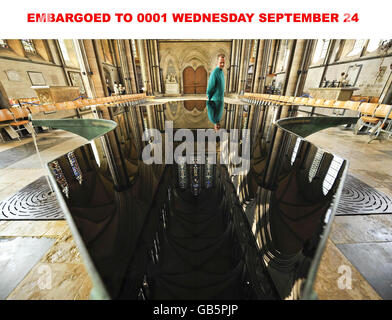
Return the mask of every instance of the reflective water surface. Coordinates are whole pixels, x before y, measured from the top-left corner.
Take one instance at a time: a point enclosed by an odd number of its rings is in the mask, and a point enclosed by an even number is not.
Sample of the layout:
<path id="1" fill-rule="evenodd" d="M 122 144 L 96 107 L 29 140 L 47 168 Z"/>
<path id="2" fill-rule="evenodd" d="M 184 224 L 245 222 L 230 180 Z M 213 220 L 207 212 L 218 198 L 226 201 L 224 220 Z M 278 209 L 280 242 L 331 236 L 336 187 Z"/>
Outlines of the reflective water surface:
<path id="1" fill-rule="evenodd" d="M 151 105 L 97 107 L 99 117 L 116 121 L 118 125 L 115 130 L 68 153 L 48 164 L 67 219 L 95 286 L 94 298 L 128 299 L 290 299 L 311 298 L 311 289 L 328 232 L 346 171 L 346 161 L 317 147 L 298 136 L 278 128 L 274 123 L 281 118 L 295 115 L 295 110 L 289 106 L 238 104 L 225 104 L 220 127 L 230 133 L 234 129 L 249 129 L 250 169 L 235 175 L 238 164 L 211 163 L 211 149 L 204 164 L 200 159 L 200 149 L 184 162 L 169 164 L 145 164 L 142 159 L 143 149 L 155 141 L 142 138 L 146 129 L 158 129 L 162 135 L 163 151 L 167 150 L 165 136 L 165 121 L 173 121 L 174 134 L 178 129 L 210 129 L 214 127 L 208 119 L 205 101 L 190 100 Z M 240 135 L 240 144 L 245 144 L 245 135 Z M 217 153 L 221 147 L 221 140 L 217 139 Z M 190 263 L 199 260 L 201 264 Z"/>

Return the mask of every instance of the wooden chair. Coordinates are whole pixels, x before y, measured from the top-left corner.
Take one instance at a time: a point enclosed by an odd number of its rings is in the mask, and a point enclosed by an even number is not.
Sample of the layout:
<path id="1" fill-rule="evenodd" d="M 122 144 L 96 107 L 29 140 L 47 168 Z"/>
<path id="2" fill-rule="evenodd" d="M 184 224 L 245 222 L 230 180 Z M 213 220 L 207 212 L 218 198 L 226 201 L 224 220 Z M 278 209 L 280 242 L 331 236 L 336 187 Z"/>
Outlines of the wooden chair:
<path id="1" fill-rule="evenodd" d="M 368 127 L 366 124 L 370 121 L 374 121 L 374 114 L 378 105 L 377 103 L 362 103 L 359 107 L 358 109 L 359 113 L 359 118 L 356 125 L 355 124 L 354 133 L 358 135 L 358 132 L 364 128 Z"/>
<path id="2" fill-rule="evenodd" d="M 30 105 L 27 107 L 30 112 L 30 114 L 34 115 L 44 111 L 43 107 L 39 105 Z"/>
<path id="3" fill-rule="evenodd" d="M 358 109 L 361 104 L 361 102 L 359 101 L 346 101 L 344 105 L 344 108 L 348 110 L 357 111 L 358 111 Z"/>
<path id="4" fill-rule="evenodd" d="M 30 113 L 29 114 L 29 110 L 25 107 L 11 107 L 10 110 L 14 117 L 14 121 L 10 123 L 10 125 L 15 128 L 15 132 L 16 130 L 21 137 L 21 131 L 25 129 L 31 134 L 33 134 L 34 130 L 28 118 Z"/>
<path id="5" fill-rule="evenodd" d="M 336 101 L 337 100 L 328 100 L 328 99 L 324 101 L 322 106 L 325 107 L 329 107 L 327 108 L 333 107 L 333 106 Z"/>
<path id="6" fill-rule="evenodd" d="M 336 100 L 332 106 L 331 106 L 333 109 L 333 114 L 337 116 L 343 116 L 346 110 L 344 109 L 346 101 L 344 101 Z"/>
<path id="7" fill-rule="evenodd" d="M 12 114 L 8 109 L 4 108 L 5 109 L 0 109 L 0 136 L 4 143 L 5 141 L 1 133 L 1 129 L 5 129 L 12 139 L 13 138 L 18 138 L 19 140 L 19 136 L 13 129 L 10 125 L 10 123 L 14 121 L 14 118 Z"/>
<path id="8" fill-rule="evenodd" d="M 306 103 L 307 106 L 315 106 L 316 99 L 314 98 L 309 98 Z"/>
<path id="9" fill-rule="evenodd" d="M 324 103 L 325 99 L 318 98 L 314 103 L 314 106 L 317 107 L 323 107 L 324 105 Z"/>
<path id="10" fill-rule="evenodd" d="M 368 127 L 369 129 L 370 138 L 369 143 L 374 140 L 378 138 L 379 134 L 386 131 L 388 139 L 392 134 L 392 129 L 391 131 L 392 123 L 392 106 L 384 104 L 379 104 L 376 109 L 373 116 L 363 116 L 360 120 L 364 123 L 361 125 Z"/>

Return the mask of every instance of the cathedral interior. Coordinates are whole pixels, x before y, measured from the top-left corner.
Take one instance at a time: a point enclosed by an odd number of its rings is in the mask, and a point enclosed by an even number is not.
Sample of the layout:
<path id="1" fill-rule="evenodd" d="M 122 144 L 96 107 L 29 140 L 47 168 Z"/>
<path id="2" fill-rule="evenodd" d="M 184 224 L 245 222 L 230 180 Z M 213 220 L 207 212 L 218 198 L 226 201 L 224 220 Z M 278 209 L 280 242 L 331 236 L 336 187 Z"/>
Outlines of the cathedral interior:
<path id="1" fill-rule="evenodd" d="M 391 300 L 392 294 L 392 40 L 388 39 L 102 39 L 0 39 L 0 271 L 0 300 L 85 300 L 90 299 L 169 300 Z M 224 98 L 220 129 L 216 132 L 207 112 L 207 86 L 219 55 L 224 55 Z"/>

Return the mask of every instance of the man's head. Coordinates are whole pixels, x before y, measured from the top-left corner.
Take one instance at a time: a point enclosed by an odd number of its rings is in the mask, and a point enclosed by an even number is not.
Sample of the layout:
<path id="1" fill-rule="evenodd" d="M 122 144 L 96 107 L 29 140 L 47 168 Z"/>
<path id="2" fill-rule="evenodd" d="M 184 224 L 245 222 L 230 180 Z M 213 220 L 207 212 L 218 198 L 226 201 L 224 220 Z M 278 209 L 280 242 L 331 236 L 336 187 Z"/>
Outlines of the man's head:
<path id="1" fill-rule="evenodd" d="M 225 55 L 223 54 L 219 54 L 217 58 L 217 66 L 221 69 L 223 69 L 225 64 Z"/>

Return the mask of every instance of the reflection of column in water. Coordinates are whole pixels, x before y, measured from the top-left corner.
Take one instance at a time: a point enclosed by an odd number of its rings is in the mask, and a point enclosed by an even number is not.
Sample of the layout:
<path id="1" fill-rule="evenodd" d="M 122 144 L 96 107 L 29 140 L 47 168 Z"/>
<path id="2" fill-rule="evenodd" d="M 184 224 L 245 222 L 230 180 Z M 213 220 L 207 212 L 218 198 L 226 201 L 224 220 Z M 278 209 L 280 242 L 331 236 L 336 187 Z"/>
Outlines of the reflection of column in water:
<path id="1" fill-rule="evenodd" d="M 201 165 L 199 164 L 200 160 L 198 156 L 194 157 L 191 157 L 191 191 L 195 197 L 199 195 L 202 182 L 201 179 Z"/>
<path id="2" fill-rule="evenodd" d="M 178 167 L 179 185 L 180 188 L 185 189 L 187 185 L 187 167 L 186 162 L 184 158 L 180 158 L 179 160 Z"/>
<path id="3" fill-rule="evenodd" d="M 34 129 L 32 135 L 34 143 L 36 149 L 37 155 L 39 159 L 41 166 L 45 171 L 46 173 L 46 167 L 45 167 L 39 151 L 37 143 L 36 134 Z M 52 188 L 51 184 L 48 178 L 47 174 L 45 174 L 45 177 L 49 186 L 50 190 L 50 194 L 54 196 L 54 192 Z"/>
<path id="4" fill-rule="evenodd" d="M 205 188 L 210 188 L 214 185 L 213 184 L 214 164 L 213 163 L 212 157 L 208 157 L 206 158 L 205 171 Z"/>

